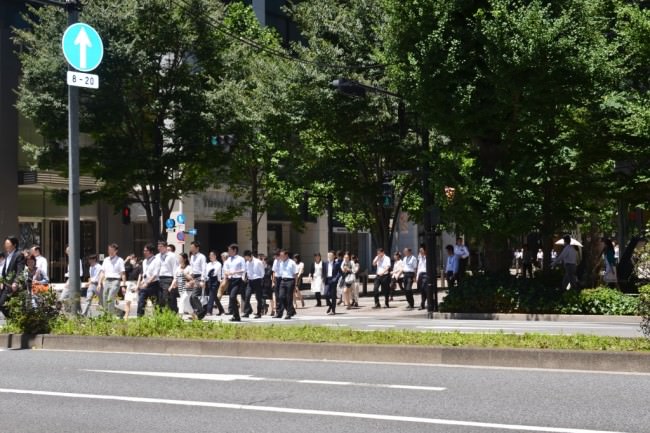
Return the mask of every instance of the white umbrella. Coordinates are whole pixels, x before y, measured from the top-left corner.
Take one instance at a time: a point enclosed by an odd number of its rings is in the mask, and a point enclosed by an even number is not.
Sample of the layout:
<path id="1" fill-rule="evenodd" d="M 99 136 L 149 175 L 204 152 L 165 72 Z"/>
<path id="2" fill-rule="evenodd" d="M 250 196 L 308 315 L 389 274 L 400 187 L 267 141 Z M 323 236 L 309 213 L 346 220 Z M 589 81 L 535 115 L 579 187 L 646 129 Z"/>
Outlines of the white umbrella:
<path id="1" fill-rule="evenodd" d="M 570 245 L 574 246 L 583 247 L 583 245 L 577 240 L 573 238 L 571 238 Z M 564 240 L 562 239 L 558 239 L 560 240 L 556 241 L 555 245 L 564 245 Z"/>

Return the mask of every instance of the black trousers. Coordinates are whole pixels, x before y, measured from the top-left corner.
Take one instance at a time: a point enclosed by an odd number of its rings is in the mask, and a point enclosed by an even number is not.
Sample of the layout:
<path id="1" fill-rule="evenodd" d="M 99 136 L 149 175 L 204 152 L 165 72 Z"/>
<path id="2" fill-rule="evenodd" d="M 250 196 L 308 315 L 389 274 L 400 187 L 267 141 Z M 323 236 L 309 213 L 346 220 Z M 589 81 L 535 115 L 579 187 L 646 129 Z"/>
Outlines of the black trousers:
<path id="1" fill-rule="evenodd" d="M 384 274 L 375 278 L 374 284 L 374 288 L 373 292 L 375 301 L 375 305 L 379 305 L 380 289 L 385 298 L 385 304 L 387 307 L 389 303 L 390 293 L 389 294 L 390 286 L 390 275 Z"/>
<path id="2" fill-rule="evenodd" d="M 295 280 L 290 278 L 286 278 L 284 279 L 280 279 L 279 290 L 278 302 L 276 314 L 281 317 L 286 309 L 287 316 L 291 316 L 295 315 L 295 311 L 293 307 L 293 292 L 295 285 Z"/>
<path id="3" fill-rule="evenodd" d="M 325 293 L 327 305 L 332 310 L 330 311 L 335 312 L 336 308 L 337 300 L 337 294 L 338 278 L 331 277 L 327 277 L 325 282 L 326 286 L 326 293 Z"/>
<path id="4" fill-rule="evenodd" d="M 237 306 L 237 297 L 240 293 L 243 298 L 245 294 L 243 291 L 243 282 L 241 278 L 237 278 L 235 279 L 230 279 L 229 290 L 229 313 L 233 314 L 233 319 L 237 320 L 241 319 L 240 318 L 239 308 Z"/>
<path id="5" fill-rule="evenodd" d="M 217 293 L 219 285 L 220 284 L 217 277 L 212 277 L 205 283 L 207 284 L 208 298 L 208 302 L 206 306 L 206 314 L 210 315 L 213 313 L 214 305 L 216 305 L 220 313 L 224 314 L 224 308 L 221 303 L 217 296 Z"/>
<path id="6" fill-rule="evenodd" d="M 7 304 L 11 298 L 14 294 L 10 286 L 6 286 L 0 290 L 0 310 L 6 319 L 10 318 L 10 314 L 9 309 Z"/>
<path id="7" fill-rule="evenodd" d="M 201 301 L 201 297 L 203 294 L 203 290 L 201 287 L 200 281 L 201 275 L 199 274 L 193 274 L 194 282 L 194 286 L 190 295 L 190 304 L 192 308 L 195 315 L 200 319 L 205 318 L 206 310 Z"/>
<path id="8" fill-rule="evenodd" d="M 172 312 L 178 313 L 178 302 L 177 304 L 178 293 L 176 289 L 172 292 L 169 291 L 173 281 L 173 277 L 161 276 L 163 277 L 159 277 L 160 291 L 159 300 L 161 308 L 169 308 Z"/>
<path id="9" fill-rule="evenodd" d="M 147 299 L 153 298 L 154 305 L 159 305 L 159 297 L 161 289 L 160 283 L 158 281 L 154 281 L 143 289 L 140 289 L 138 295 L 137 314 L 138 318 L 144 316 Z"/>
<path id="10" fill-rule="evenodd" d="M 417 282 L 417 287 L 420 292 L 421 298 L 421 307 L 423 308 L 426 306 L 428 285 L 428 276 L 426 273 L 422 272 L 418 275 Z"/>
<path id="11" fill-rule="evenodd" d="M 246 288 L 245 295 L 244 314 L 252 314 L 253 312 L 252 306 L 250 302 L 251 298 L 254 293 L 257 304 L 257 314 L 260 315 L 262 314 L 264 307 L 264 302 L 262 292 L 262 279 L 255 279 L 253 280 L 249 280 Z"/>
<path id="12" fill-rule="evenodd" d="M 412 288 L 415 276 L 415 272 L 403 272 L 403 284 L 406 298 L 407 302 L 410 307 L 414 307 L 414 300 Z"/>

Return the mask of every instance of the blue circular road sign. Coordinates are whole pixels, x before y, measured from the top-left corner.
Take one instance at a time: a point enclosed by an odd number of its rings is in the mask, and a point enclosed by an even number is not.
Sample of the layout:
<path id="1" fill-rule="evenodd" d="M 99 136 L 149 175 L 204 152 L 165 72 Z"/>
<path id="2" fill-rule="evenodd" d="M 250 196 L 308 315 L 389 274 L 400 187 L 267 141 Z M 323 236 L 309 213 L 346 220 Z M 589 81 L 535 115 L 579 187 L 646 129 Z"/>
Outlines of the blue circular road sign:
<path id="1" fill-rule="evenodd" d="M 165 225 L 166 223 L 166 228 L 171 229 L 175 227 L 175 222 L 174 220 L 170 218 L 171 219 L 167 219 Z"/>
<path id="2" fill-rule="evenodd" d="M 92 27 L 84 23 L 75 23 L 67 28 L 62 39 L 62 47 L 64 56 L 67 62 L 75 69 L 82 72 L 88 72 L 97 68 L 102 61 L 104 50 L 102 41 L 96 30 Z"/>
<path id="3" fill-rule="evenodd" d="M 185 215 L 183 214 L 179 214 L 176 219 L 176 220 L 178 223 L 179 224 L 184 224 L 185 222 Z"/>

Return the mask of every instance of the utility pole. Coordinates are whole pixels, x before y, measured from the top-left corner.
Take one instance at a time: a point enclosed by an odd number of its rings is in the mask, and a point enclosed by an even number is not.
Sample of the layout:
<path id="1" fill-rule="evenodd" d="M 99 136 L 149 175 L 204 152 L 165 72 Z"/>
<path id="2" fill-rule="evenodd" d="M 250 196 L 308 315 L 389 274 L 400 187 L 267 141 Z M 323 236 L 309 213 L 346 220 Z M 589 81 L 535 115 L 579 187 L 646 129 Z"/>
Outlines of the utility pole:
<path id="1" fill-rule="evenodd" d="M 68 86 L 68 92 L 69 114 L 68 118 L 69 156 L 69 185 L 68 208 L 69 262 L 68 283 L 69 297 L 66 307 L 68 313 L 75 315 L 80 311 L 80 288 L 81 284 L 80 273 L 80 193 L 79 178 L 80 174 L 79 161 L 79 88 L 74 86 Z M 79 0 L 66 0 L 66 7 L 68 14 L 68 26 L 78 22 L 80 5 Z M 68 70 L 75 70 L 70 66 Z"/>
<path id="2" fill-rule="evenodd" d="M 424 214 L 423 218 L 426 253 L 426 271 L 428 278 L 426 282 L 427 304 L 428 318 L 433 318 L 433 312 L 437 310 L 438 303 L 437 288 L 437 260 L 436 237 L 433 214 L 434 210 L 433 201 L 430 190 L 430 179 L 431 171 L 428 158 L 426 158 L 426 154 L 430 151 L 430 145 L 429 130 L 423 127 L 421 135 L 423 155 L 425 155 L 425 163 L 422 172 L 422 190 Z"/>

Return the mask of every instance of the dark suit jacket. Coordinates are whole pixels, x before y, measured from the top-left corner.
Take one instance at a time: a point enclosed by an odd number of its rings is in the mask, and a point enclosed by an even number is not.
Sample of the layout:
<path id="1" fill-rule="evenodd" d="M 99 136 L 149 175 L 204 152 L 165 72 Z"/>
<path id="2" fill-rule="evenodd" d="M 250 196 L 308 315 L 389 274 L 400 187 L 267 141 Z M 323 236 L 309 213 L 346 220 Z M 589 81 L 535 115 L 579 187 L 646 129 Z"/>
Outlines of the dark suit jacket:
<path id="1" fill-rule="evenodd" d="M 341 266 L 342 260 L 336 259 L 335 260 L 333 264 L 332 281 L 338 281 L 338 280 L 342 275 Z M 325 261 L 323 261 L 323 279 L 325 280 L 327 279 L 329 262 Z"/>
<path id="2" fill-rule="evenodd" d="M 21 275 L 24 270 L 25 266 L 25 260 L 24 256 L 20 251 L 16 251 L 13 255 L 5 272 L 4 266 L 0 269 L 3 273 L 2 277 L 5 279 L 5 287 L 10 288 L 11 284 L 15 281 L 17 276 Z"/>

